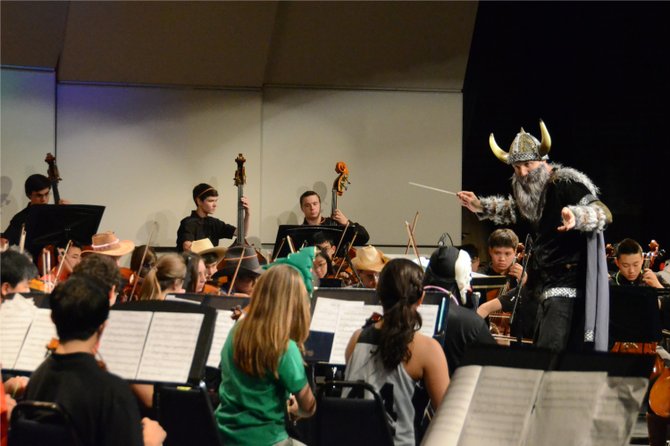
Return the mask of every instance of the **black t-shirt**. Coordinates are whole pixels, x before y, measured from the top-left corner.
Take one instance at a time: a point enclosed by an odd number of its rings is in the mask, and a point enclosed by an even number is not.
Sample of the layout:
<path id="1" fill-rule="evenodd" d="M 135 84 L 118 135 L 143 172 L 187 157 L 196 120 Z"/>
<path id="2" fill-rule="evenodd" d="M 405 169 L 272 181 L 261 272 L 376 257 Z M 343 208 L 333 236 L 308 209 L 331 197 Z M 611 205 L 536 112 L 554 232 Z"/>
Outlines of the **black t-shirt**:
<path id="1" fill-rule="evenodd" d="M 191 215 L 181 220 L 177 235 L 177 249 L 179 252 L 183 251 L 183 241 L 192 241 L 209 238 L 214 246 L 218 246 L 220 238 L 233 238 L 237 227 L 228 224 L 216 218 L 208 216 L 202 219 L 196 211 L 192 211 Z"/>
<path id="2" fill-rule="evenodd" d="M 46 359 L 32 375 L 27 387 L 25 397 L 28 400 L 55 402 L 61 405 L 70 418 L 83 444 L 93 446 L 107 445 L 142 446 L 143 442 L 141 420 L 137 403 L 127 383 L 119 377 L 101 369 L 92 355 L 85 353 L 75 353 L 66 355 L 54 354 Z"/>

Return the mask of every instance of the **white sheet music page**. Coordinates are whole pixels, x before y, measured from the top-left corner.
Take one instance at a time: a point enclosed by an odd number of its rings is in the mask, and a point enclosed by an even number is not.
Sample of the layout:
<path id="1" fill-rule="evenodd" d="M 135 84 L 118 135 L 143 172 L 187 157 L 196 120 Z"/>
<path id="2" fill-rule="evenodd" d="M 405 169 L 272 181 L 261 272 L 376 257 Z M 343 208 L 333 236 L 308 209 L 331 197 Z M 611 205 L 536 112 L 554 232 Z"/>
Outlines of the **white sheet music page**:
<path id="1" fill-rule="evenodd" d="M 423 305 L 423 304 L 418 307 L 417 311 L 421 315 L 422 319 L 422 326 L 419 332 L 429 337 L 433 337 L 435 333 L 435 329 L 438 316 L 439 309 L 439 305 Z"/>
<path id="2" fill-rule="evenodd" d="M 470 446 L 475 446 L 483 444 L 493 444 L 503 446 L 516 446 L 520 444 L 528 429 L 532 408 L 539 389 L 544 371 L 540 370 L 487 366 L 481 372 L 475 394 L 470 405 L 470 412 L 462 433 L 459 445 Z"/>
<path id="3" fill-rule="evenodd" d="M 142 354 L 153 313 L 148 311 L 131 311 L 111 310 L 109 316 L 107 324 L 102 336 L 99 350 L 101 358 L 105 363 L 109 371 L 127 380 L 131 380 L 136 378 Z"/>
<path id="4" fill-rule="evenodd" d="M 13 369 L 20 351 L 37 308 L 32 305 L 27 306 L 19 304 L 14 304 L 14 300 L 19 296 L 17 295 L 11 300 L 4 303 L 0 308 L 0 366 L 5 369 Z"/>
<path id="5" fill-rule="evenodd" d="M 591 427 L 589 444 L 596 446 L 607 446 L 616 444 L 629 445 L 638 414 L 645 395 L 649 380 L 641 377 L 608 377 L 596 404 L 595 410 L 594 421 Z"/>
<path id="6" fill-rule="evenodd" d="M 534 412 L 531 417 L 530 429 L 529 434 L 524 444 L 529 446 L 536 445 L 556 446 L 584 444 L 591 444 L 587 441 L 595 411 L 597 401 L 603 388 L 606 384 L 607 376 L 606 372 L 562 372 L 553 371 L 545 372 L 537 398 Z"/>
<path id="7" fill-rule="evenodd" d="M 51 319 L 51 309 L 37 309 L 30 327 L 14 367 L 15 370 L 29 371 L 33 371 L 44 361 L 47 352 L 46 347 L 53 338 L 57 337 L 56 328 Z"/>
<path id="8" fill-rule="evenodd" d="M 236 321 L 231 318 L 232 312 L 229 310 L 217 310 L 217 315 L 213 338 L 208 357 L 207 366 L 218 368 L 221 358 L 221 351 L 230 332 Z"/>
<path id="9" fill-rule="evenodd" d="M 178 383 L 187 383 L 198 338 L 204 315 L 201 313 L 189 313 L 155 312 L 152 320 L 139 369 L 137 379 L 151 381 Z"/>
<path id="10" fill-rule="evenodd" d="M 345 365 L 345 353 L 346 347 L 353 333 L 364 325 L 367 319 L 375 312 L 382 314 L 383 310 L 381 306 L 365 305 L 350 305 L 351 302 L 347 302 L 348 305 L 342 305 L 339 312 L 336 329 L 330 356 L 329 363 Z"/>
<path id="11" fill-rule="evenodd" d="M 310 330 L 329 333 L 336 333 L 340 310 L 342 307 L 351 306 L 364 306 L 364 301 L 348 301 L 322 297 L 318 297 L 312 317 L 310 326 Z"/>
<path id="12" fill-rule="evenodd" d="M 467 418 L 474 393 L 482 370 L 482 366 L 472 365 L 458 368 L 452 378 L 446 394 L 440 406 L 430 424 L 423 441 L 422 446 L 432 446 L 457 445 Z"/>

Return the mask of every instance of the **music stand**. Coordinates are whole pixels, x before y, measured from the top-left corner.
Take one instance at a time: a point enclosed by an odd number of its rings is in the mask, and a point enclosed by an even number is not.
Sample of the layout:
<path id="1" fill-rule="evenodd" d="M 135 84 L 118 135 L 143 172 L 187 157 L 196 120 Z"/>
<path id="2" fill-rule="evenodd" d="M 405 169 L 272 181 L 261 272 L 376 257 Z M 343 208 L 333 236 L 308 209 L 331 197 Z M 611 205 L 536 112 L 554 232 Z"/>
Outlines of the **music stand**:
<path id="1" fill-rule="evenodd" d="M 610 340 L 624 342 L 657 342 L 662 338 L 661 314 L 658 305 L 658 298 L 663 290 L 642 286 L 626 286 L 610 285 L 610 313 L 609 336 Z"/>
<path id="2" fill-rule="evenodd" d="M 274 259 L 287 256 L 290 252 L 290 248 L 286 237 L 290 236 L 296 250 L 303 246 L 310 246 L 314 245 L 313 238 L 315 233 L 322 232 L 328 237 L 332 239 L 336 247 L 341 239 L 345 226 L 307 225 L 280 225 L 277 232 L 272 258 Z M 348 247 L 352 240 L 356 231 L 350 227 L 346 232 L 338 250 L 334 255 L 336 257 L 344 257 Z"/>
<path id="3" fill-rule="evenodd" d="M 26 247 L 36 260 L 42 247 L 51 244 L 59 246 L 66 244 L 70 239 L 85 245 L 90 243 L 93 235 L 97 233 L 98 229 L 105 207 L 97 205 L 34 205 L 28 207 L 26 222 Z"/>

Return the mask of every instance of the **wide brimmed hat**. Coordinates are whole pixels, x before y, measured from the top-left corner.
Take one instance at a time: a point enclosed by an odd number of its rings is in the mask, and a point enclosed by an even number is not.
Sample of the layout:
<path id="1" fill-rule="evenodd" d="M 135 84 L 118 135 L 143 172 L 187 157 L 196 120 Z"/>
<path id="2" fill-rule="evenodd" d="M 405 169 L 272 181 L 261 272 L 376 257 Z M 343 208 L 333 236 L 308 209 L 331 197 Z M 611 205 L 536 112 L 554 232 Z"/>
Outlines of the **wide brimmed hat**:
<path id="1" fill-rule="evenodd" d="M 205 239 L 196 240 L 192 242 L 191 249 L 192 252 L 201 256 L 206 254 L 213 253 L 217 254 L 217 263 L 223 259 L 228 249 L 224 247 L 214 246 L 209 238 L 203 238 Z"/>
<path id="2" fill-rule="evenodd" d="M 135 244 L 130 240 L 120 240 L 113 231 L 106 231 L 106 232 L 95 234 L 92 237 L 91 249 L 84 250 L 81 254 L 88 253 L 94 253 L 111 256 L 122 256 L 129 253 L 134 250 Z"/>
<path id="3" fill-rule="evenodd" d="M 362 270 L 380 272 L 389 260 L 383 253 L 383 252 L 370 245 L 357 249 L 356 256 L 352 261 L 353 267 L 357 270 Z"/>
<path id="4" fill-rule="evenodd" d="M 224 258 L 226 264 L 213 276 L 229 275 L 233 274 L 237 268 L 238 262 L 240 265 L 238 270 L 259 275 L 264 271 L 260 264 L 257 254 L 254 248 L 250 246 L 235 246 L 228 248 Z"/>

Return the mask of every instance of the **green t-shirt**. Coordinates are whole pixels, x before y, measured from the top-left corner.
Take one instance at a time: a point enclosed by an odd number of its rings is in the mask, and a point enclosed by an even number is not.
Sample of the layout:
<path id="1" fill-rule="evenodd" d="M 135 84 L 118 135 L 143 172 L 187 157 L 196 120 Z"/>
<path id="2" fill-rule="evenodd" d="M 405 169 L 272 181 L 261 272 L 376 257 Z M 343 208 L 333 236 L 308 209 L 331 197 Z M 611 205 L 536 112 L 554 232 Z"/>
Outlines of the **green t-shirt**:
<path id="1" fill-rule="evenodd" d="M 220 403 L 215 412 L 217 423 L 225 445 L 252 445 L 257 446 L 272 445 L 289 437 L 285 428 L 286 401 L 289 393 L 298 393 L 307 382 L 302 356 L 295 342 L 290 339 L 286 353 L 280 359 L 278 371 L 279 376 L 278 380 L 271 374 L 263 379 L 246 374 L 236 367 L 233 361 L 233 338 L 236 330 L 232 330 L 221 352 L 221 365 L 222 381 L 219 389 Z"/>

